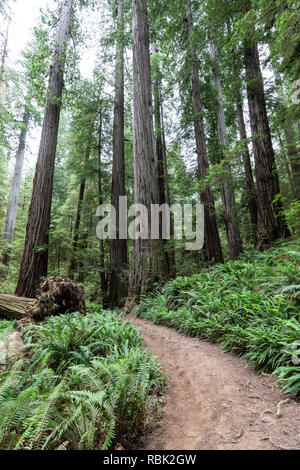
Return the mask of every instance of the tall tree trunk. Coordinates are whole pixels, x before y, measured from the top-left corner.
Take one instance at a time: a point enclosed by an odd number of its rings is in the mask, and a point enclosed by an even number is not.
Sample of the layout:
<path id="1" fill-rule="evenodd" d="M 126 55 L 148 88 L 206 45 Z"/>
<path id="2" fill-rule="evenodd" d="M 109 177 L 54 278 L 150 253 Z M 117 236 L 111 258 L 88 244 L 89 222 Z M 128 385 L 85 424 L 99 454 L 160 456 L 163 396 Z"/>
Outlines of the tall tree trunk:
<path id="1" fill-rule="evenodd" d="M 102 182 L 102 140 L 103 126 L 102 105 L 102 101 L 100 104 L 99 133 L 99 137 L 98 156 L 98 198 L 99 206 L 103 205 Z M 108 305 L 107 293 L 107 282 L 105 270 L 105 262 L 104 241 L 100 239 L 99 250 L 99 257 L 101 288 L 102 304 L 104 308 Z"/>
<path id="2" fill-rule="evenodd" d="M 282 111 L 284 117 L 283 120 L 283 129 L 286 143 L 287 157 L 285 152 L 281 136 L 280 129 L 278 132 L 280 143 L 287 161 L 286 165 L 287 165 L 288 176 L 291 177 L 291 188 L 296 199 L 300 200 L 300 149 L 297 148 L 297 141 L 296 132 L 293 127 L 293 125 L 286 117 L 285 109 L 285 104 L 282 79 L 280 75 L 277 70 L 275 60 L 273 63 L 273 71 L 275 80 L 275 84 L 278 91 L 278 99 L 279 105 L 282 98 L 283 98 Z"/>
<path id="3" fill-rule="evenodd" d="M 158 61 L 156 60 L 154 70 L 154 87 L 153 87 L 154 103 L 155 136 L 156 148 L 156 164 L 158 181 L 159 199 L 159 205 L 167 204 L 166 191 L 167 182 L 166 178 L 167 172 L 167 168 L 165 168 L 167 164 L 164 146 L 164 140 L 162 124 L 161 108 L 162 110 L 161 93 L 160 70 Z M 168 240 L 162 240 L 164 250 L 167 255 L 167 270 L 166 274 L 168 278 L 172 269 L 172 256 L 168 249 Z M 162 223 L 163 215 L 161 212 L 160 217 L 160 234 L 162 238 Z M 157 48 L 153 45 L 153 52 L 154 54 L 158 52 Z M 172 217 L 170 214 L 170 228 L 171 226 L 171 221 Z"/>
<path id="4" fill-rule="evenodd" d="M 226 173 L 221 190 L 222 201 L 225 217 L 225 221 L 227 240 L 228 244 L 229 258 L 233 260 L 238 259 L 242 251 L 242 244 L 241 240 L 238 220 L 236 210 L 236 206 L 233 185 L 233 180 L 230 162 L 226 159 L 225 152 L 228 147 L 223 100 L 223 92 L 220 73 L 218 64 L 217 51 L 214 43 L 211 41 L 211 51 L 213 62 L 213 70 L 215 87 L 217 91 L 218 99 L 217 114 L 218 130 L 222 153 L 222 158 L 227 163 L 223 166 Z"/>
<path id="5" fill-rule="evenodd" d="M 287 238 L 290 234 L 286 221 L 282 213 L 282 204 L 279 197 L 274 203 L 275 196 L 280 194 L 279 180 L 275 162 L 275 157 L 272 142 L 267 112 L 263 82 L 260 66 L 258 49 L 257 44 L 245 43 L 244 52 L 244 60 L 246 72 L 248 100 L 255 161 L 255 168 L 258 198 L 258 202 L 260 207 L 260 213 L 263 218 L 263 224 L 266 230 L 266 235 L 270 242 L 274 241 L 281 238 Z"/>
<path id="6" fill-rule="evenodd" d="M 284 159 L 284 164 L 288 177 L 290 186 L 294 197 L 298 197 L 295 191 L 295 189 L 290 163 L 283 140 L 280 130 L 281 129 L 277 129 L 277 133 L 278 139 L 282 153 L 283 161 Z"/>
<path id="7" fill-rule="evenodd" d="M 294 190 L 294 194 L 297 199 L 300 200 L 300 149 L 297 148 L 296 141 L 297 141 L 296 136 L 294 130 L 290 124 L 287 128 L 286 126 L 284 130 L 287 146 L 287 152 L 289 159 L 291 167 L 293 182 Z"/>
<path id="8" fill-rule="evenodd" d="M 122 306 L 125 302 L 128 290 L 128 281 L 125 276 L 125 270 L 128 264 L 128 257 L 127 240 L 120 238 L 119 216 L 120 210 L 119 197 L 126 196 L 125 179 L 124 131 L 124 2 L 122 0 L 118 2 L 117 13 L 117 32 L 116 55 L 115 88 L 114 122 L 113 131 L 113 157 L 112 180 L 112 197 L 111 202 L 116 211 L 116 239 L 110 241 L 110 257 L 111 267 L 109 300 L 112 307 Z"/>
<path id="9" fill-rule="evenodd" d="M 242 85 L 238 81 L 234 86 L 236 113 L 238 127 L 240 138 L 243 143 L 243 149 L 242 155 L 245 177 L 245 186 L 250 217 L 253 244 L 256 248 L 258 244 L 258 218 L 259 212 L 256 188 L 253 173 L 248 142 L 246 127 L 244 116 L 242 90 Z M 237 77 L 241 74 L 240 68 L 237 67 L 237 59 L 240 59 L 232 49 L 232 61 L 233 59 L 232 71 L 234 76 Z M 227 20 L 227 28 L 229 39 L 232 35 L 230 20 Z"/>
<path id="10" fill-rule="evenodd" d="M 4 81 L 5 63 L 6 59 L 8 50 L 8 44 L 9 28 L 11 20 L 9 17 L 7 24 L 7 28 L 3 46 L 3 48 L 1 56 L 0 75 L 0 102 L 2 101 L 4 93 L 3 94 L 4 85 Z"/>
<path id="11" fill-rule="evenodd" d="M 258 211 L 256 190 L 253 175 L 250 156 L 249 147 L 247 141 L 247 135 L 243 109 L 243 103 L 241 94 L 240 90 L 237 90 L 236 97 L 236 109 L 239 132 L 241 141 L 245 141 L 243 144 L 244 150 L 242 154 L 245 176 L 245 182 L 250 218 L 252 233 L 253 243 L 256 248 L 258 241 Z"/>
<path id="12" fill-rule="evenodd" d="M 26 139 L 28 130 L 28 126 L 30 118 L 30 112 L 27 106 L 25 108 L 20 135 L 18 148 L 16 156 L 16 160 L 8 204 L 5 221 L 4 232 L 3 238 L 7 245 L 3 254 L 2 263 L 7 266 L 9 265 L 9 259 L 12 242 L 13 242 L 19 194 L 25 153 Z"/>
<path id="13" fill-rule="evenodd" d="M 153 282 L 159 281 L 166 278 L 166 259 L 161 240 L 151 240 L 151 204 L 159 204 L 159 195 L 155 163 L 151 84 L 149 38 L 149 28 L 147 18 L 147 4 L 145 0 L 133 0 L 132 4 L 133 8 L 133 100 L 134 122 L 134 196 L 136 204 L 143 204 L 148 210 L 148 234 L 147 239 L 139 239 L 134 241 L 128 303 L 138 301 L 142 293 L 150 290 L 153 286 Z"/>
<path id="14" fill-rule="evenodd" d="M 166 204 L 171 208 L 171 202 L 169 182 L 169 178 L 167 156 L 167 150 L 165 134 L 164 120 L 163 101 L 160 97 L 160 108 L 162 132 L 163 152 L 163 165 L 165 185 Z M 174 240 L 175 233 L 174 220 L 171 215 L 170 226 L 171 244 L 168 251 L 168 255 L 170 276 L 174 279 L 176 276 L 176 260 Z"/>
<path id="15" fill-rule="evenodd" d="M 69 37 L 72 17 L 73 0 L 63 0 L 58 29 L 50 74 L 48 96 L 46 104 L 41 139 L 33 187 L 32 199 L 30 204 L 24 249 L 16 291 L 18 296 L 34 297 L 39 286 L 41 278 L 47 275 L 48 263 L 48 247 L 54 170 L 61 105 L 66 46 Z"/>
<path id="16" fill-rule="evenodd" d="M 83 283 L 85 279 L 85 271 L 84 260 L 83 256 L 81 256 L 79 261 L 77 270 L 78 274 L 77 282 L 79 283 Z M 83 253 L 87 250 L 88 246 L 88 230 L 85 230 L 79 242 L 79 246 L 82 253 Z"/>
<path id="17" fill-rule="evenodd" d="M 195 47 L 190 51 L 191 69 L 191 76 L 192 92 L 194 116 L 194 125 L 197 151 L 198 169 L 199 181 L 205 180 L 209 166 L 204 126 L 202 101 L 200 93 L 200 85 L 197 62 L 197 57 Z M 221 263 L 224 261 L 223 256 L 216 218 L 214 198 L 211 188 L 208 186 L 201 192 L 201 200 L 204 205 L 205 215 L 205 244 L 209 262 Z M 187 17 L 188 37 L 191 42 L 193 33 L 193 19 L 190 1 L 187 1 Z"/>
<path id="18" fill-rule="evenodd" d="M 75 273 L 78 273 L 77 253 L 78 249 L 79 236 L 79 232 L 83 203 L 86 184 L 86 178 L 84 175 L 81 180 L 78 200 L 73 232 L 72 239 L 72 250 L 71 259 L 69 264 L 68 275 L 70 279 L 75 279 Z M 92 132 L 91 132 L 87 145 L 84 164 L 86 165 L 88 162 L 90 157 L 91 147 Z"/>

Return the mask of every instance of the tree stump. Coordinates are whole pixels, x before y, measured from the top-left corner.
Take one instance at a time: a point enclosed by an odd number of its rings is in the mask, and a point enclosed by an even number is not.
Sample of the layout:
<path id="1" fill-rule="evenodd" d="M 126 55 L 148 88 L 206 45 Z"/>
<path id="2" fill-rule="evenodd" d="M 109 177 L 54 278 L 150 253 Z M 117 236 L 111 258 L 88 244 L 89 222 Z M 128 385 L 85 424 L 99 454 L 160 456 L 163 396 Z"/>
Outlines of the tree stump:
<path id="1" fill-rule="evenodd" d="M 72 313 L 77 311 L 86 315 L 86 308 L 84 290 L 75 284 L 67 278 L 59 276 L 55 276 L 46 279 L 41 285 L 37 299 L 31 299 L 9 295 L 0 294 L 0 318 L 12 320 L 32 319 L 38 321 L 40 321 L 49 316 Z"/>

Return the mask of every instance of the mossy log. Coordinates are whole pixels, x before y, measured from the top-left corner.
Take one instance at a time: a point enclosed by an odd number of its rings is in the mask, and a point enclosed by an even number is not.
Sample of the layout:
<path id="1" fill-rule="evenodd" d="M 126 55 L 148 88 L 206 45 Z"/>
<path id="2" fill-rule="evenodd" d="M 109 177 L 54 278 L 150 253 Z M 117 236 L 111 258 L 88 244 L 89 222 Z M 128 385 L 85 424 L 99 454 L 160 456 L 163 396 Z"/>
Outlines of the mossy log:
<path id="1" fill-rule="evenodd" d="M 11 295 L 0 294 L 0 318 L 3 318 L 11 320 L 18 320 L 22 319 L 26 317 L 30 314 L 31 309 L 37 302 L 37 300 L 20 297 L 15 296 Z"/>
<path id="2" fill-rule="evenodd" d="M 20 320 L 28 318 L 33 320 L 40 321 L 49 316 L 79 312 L 85 315 L 86 311 L 85 297 L 82 289 L 67 278 L 59 276 L 55 276 L 47 279 L 42 283 L 36 299 L 23 298 L 11 295 L 0 294 L 0 318 L 12 320 Z"/>

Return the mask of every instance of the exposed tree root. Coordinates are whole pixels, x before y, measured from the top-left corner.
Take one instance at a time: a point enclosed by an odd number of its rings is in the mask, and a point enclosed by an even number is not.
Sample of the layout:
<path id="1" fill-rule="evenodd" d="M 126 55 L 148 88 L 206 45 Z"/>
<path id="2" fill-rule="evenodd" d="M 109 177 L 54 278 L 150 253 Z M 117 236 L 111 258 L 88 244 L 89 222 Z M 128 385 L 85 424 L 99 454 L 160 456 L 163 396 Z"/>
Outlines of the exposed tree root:
<path id="1" fill-rule="evenodd" d="M 276 417 L 279 418 L 282 416 L 281 407 L 282 406 L 285 404 L 286 404 L 290 402 L 290 398 L 286 398 L 288 399 L 278 402 L 277 407 Z"/>
<path id="2" fill-rule="evenodd" d="M 280 450 L 293 451 L 299 451 L 300 449 L 300 447 L 292 447 L 284 446 L 280 444 L 274 442 L 269 432 L 268 433 L 267 439 L 269 439 L 273 446 L 278 449 Z"/>
<path id="3" fill-rule="evenodd" d="M 12 320 L 19 320 L 25 322 L 32 320 L 39 321 L 49 316 L 61 314 L 66 314 L 78 311 L 85 315 L 86 309 L 84 293 L 82 289 L 67 278 L 59 276 L 54 276 L 45 280 L 41 285 L 37 299 L 30 299 L 14 296 L 0 295 L 0 317 Z"/>

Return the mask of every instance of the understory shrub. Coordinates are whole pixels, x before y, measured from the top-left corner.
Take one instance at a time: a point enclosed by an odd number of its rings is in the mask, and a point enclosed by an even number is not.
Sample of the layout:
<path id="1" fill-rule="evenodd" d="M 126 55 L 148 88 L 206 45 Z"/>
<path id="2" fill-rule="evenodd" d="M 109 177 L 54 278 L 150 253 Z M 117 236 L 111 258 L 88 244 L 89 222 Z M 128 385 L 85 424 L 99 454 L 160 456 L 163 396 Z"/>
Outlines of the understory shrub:
<path id="1" fill-rule="evenodd" d="M 109 449 L 115 442 L 130 448 L 142 437 L 149 422 L 159 409 L 158 395 L 164 384 L 164 378 L 157 360 L 148 353 L 143 347 L 139 330 L 124 320 L 119 312 L 101 311 L 97 306 L 89 305 L 89 314 L 85 316 L 78 313 L 49 318 L 41 324 L 32 325 L 24 332 L 25 344 L 31 346 L 29 356 L 10 365 L 8 369 L 0 372 L 0 449 L 39 449 L 43 450 L 62 449 L 82 450 Z M 13 322 L 0 321 L 0 331 L 12 331 L 15 326 Z"/>

